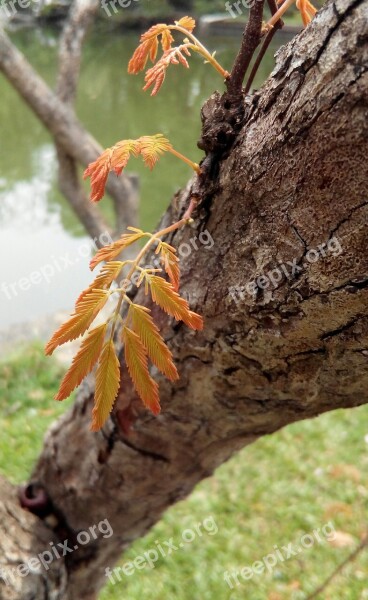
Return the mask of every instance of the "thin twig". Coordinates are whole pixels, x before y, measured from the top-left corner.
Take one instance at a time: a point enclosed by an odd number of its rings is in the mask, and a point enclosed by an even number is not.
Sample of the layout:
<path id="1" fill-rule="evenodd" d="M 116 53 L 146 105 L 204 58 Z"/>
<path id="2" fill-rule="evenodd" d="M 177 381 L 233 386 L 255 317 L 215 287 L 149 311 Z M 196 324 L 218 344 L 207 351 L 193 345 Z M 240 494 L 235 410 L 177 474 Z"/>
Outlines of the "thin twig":
<path id="1" fill-rule="evenodd" d="M 227 82 L 228 91 L 232 94 L 236 94 L 241 92 L 244 78 L 255 51 L 261 39 L 262 24 L 264 0 L 257 0 L 250 10 L 249 19 L 244 31 L 241 47 L 235 61 L 229 78 Z"/>
<path id="2" fill-rule="evenodd" d="M 277 30 L 283 28 L 284 22 L 280 19 L 275 25 L 267 34 L 263 42 L 260 50 L 258 54 L 249 77 L 246 84 L 245 89 L 245 93 L 248 94 L 250 90 L 259 67 L 262 60 Z M 278 8 L 275 0 L 268 0 L 268 3 L 272 16 L 277 12 Z"/>
<path id="3" fill-rule="evenodd" d="M 313 593 L 306 598 L 306 600 L 313 600 L 319 596 L 325 589 L 333 579 L 337 575 L 340 573 L 349 562 L 353 562 L 356 558 L 368 545 L 368 531 L 367 531 L 359 545 L 355 549 L 328 577 Z"/>

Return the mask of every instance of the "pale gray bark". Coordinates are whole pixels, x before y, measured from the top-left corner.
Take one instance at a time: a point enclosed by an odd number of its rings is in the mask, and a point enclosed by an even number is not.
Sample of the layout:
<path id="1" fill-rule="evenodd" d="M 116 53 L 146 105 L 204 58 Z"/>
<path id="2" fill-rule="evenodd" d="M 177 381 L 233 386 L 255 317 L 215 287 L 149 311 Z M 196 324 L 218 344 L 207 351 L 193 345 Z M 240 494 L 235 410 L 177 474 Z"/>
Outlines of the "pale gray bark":
<path id="1" fill-rule="evenodd" d="M 293 422 L 339 408 L 354 407 L 368 402 L 368 282 L 367 231 L 368 75 L 367 0 L 337 0 L 326 5 L 309 27 L 279 52 L 275 70 L 260 91 L 246 99 L 244 118 L 234 144 L 213 168 L 195 224 L 169 239 L 177 247 L 207 229 L 215 242 L 211 251 L 200 244 L 182 264 L 182 290 L 190 299 L 191 307 L 205 316 L 205 331 L 196 334 L 159 313 L 157 317 L 176 358 L 181 378 L 175 386 L 159 378 L 163 411 L 157 419 L 146 412 L 133 393 L 122 359 L 123 383 L 115 413 L 99 435 L 89 432 L 94 381 L 85 383 L 73 408 L 50 429 L 32 479 L 44 487 L 59 524 L 54 529 L 61 540 L 108 517 L 115 536 L 99 541 L 72 555 L 67 564 L 67 590 L 62 599 L 92 597 L 105 582 L 104 571 L 133 540 L 143 535 L 171 504 L 187 496 L 196 484 L 244 446 Z M 302 270 L 253 296 L 240 290 L 281 263 L 295 261 Z M 204 109 L 206 144 L 211 145 L 211 119 L 232 108 L 221 104 L 221 97 L 214 95 Z M 343 252 L 329 253 L 314 263 L 308 261 L 307 252 L 336 237 Z M 182 213 L 189 197 L 187 189 L 162 219 L 166 225 Z M 128 412 L 135 425 L 128 436 L 120 426 Z M 233 286 L 240 286 L 239 296 L 234 301 Z M 25 597 L 12 590 L 11 600 Z M 144 301 L 140 291 L 137 301 Z"/>

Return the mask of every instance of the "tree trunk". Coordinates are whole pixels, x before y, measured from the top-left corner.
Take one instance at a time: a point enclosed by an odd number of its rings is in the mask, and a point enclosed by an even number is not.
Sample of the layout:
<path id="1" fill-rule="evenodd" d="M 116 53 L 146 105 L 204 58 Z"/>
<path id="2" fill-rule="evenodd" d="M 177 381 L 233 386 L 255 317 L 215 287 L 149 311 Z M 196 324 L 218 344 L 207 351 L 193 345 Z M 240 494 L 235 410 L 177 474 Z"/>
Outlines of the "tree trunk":
<path id="1" fill-rule="evenodd" d="M 276 68 L 261 90 L 245 100 L 243 121 L 231 148 L 224 147 L 220 160 L 212 159 L 212 177 L 194 224 L 167 240 L 191 253 L 182 263 L 182 288 L 192 307 L 205 316 L 205 331 L 196 333 L 160 314 L 160 325 L 174 353 L 181 378 L 175 385 L 159 378 L 163 410 L 158 419 L 147 413 L 135 397 L 121 357 L 123 386 L 113 415 L 99 435 L 89 431 L 93 388 L 92 377 L 84 384 L 72 409 L 51 428 L 32 478 L 33 486 L 27 493 L 51 523 L 56 537 L 63 541 L 107 518 L 115 534 L 109 539 L 100 538 L 70 555 L 61 576 L 66 577 L 64 591 L 45 593 L 43 598 L 93 598 L 105 581 L 105 566 L 113 565 L 130 542 L 144 534 L 171 504 L 187 496 L 199 481 L 211 475 L 214 469 L 247 444 L 290 423 L 335 409 L 354 407 L 368 402 L 368 260 L 366 251 L 368 122 L 368 77 L 367 0 L 335 0 L 322 9 L 309 27 L 278 53 Z M 225 121 L 232 109 L 215 93 L 203 108 L 204 133 L 201 145 L 208 147 L 225 139 L 218 127 L 219 119 Z M 42 518 L 34 529 L 35 517 L 24 515 L 30 533 L 28 547 L 42 547 Z M 188 201 L 188 188 L 165 215 L 163 225 L 177 218 Z M 10 585 L 3 587 L 10 599 L 36 598 Z M 42 576 L 22 579 L 24 586 L 41 585 Z M 1 534 L 2 541 L 14 538 L 8 526 Z M 128 419 L 135 421 L 129 434 L 125 429 Z M 13 553 L 21 563 L 24 554 Z M 143 300 L 141 290 L 136 301 Z"/>

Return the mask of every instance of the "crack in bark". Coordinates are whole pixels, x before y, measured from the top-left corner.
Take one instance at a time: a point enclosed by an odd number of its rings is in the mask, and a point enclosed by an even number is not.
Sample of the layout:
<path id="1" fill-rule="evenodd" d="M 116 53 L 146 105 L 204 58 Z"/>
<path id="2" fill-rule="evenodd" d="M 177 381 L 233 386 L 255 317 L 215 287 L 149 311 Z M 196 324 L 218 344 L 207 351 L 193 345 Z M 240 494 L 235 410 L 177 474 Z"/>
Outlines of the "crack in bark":
<path id="1" fill-rule="evenodd" d="M 342 326 L 334 330 L 326 332 L 327 333 L 322 334 L 321 339 L 322 340 L 324 340 L 329 339 L 347 331 L 352 327 L 360 320 L 366 318 L 366 316 L 364 315 L 358 315 L 349 321 L 349 322 Z"/>
<path id="2" fill-rule="evenodd" d="M 170 460 L 165 456 L 161 454 L 150 451 L 143 448 L 138 447 L 125 437 L 121 436 L 119 440 L 121 443 L 138 453 L 151 459 L 155 461 L 158 461 L 166 463 L 170 463 Z"/>

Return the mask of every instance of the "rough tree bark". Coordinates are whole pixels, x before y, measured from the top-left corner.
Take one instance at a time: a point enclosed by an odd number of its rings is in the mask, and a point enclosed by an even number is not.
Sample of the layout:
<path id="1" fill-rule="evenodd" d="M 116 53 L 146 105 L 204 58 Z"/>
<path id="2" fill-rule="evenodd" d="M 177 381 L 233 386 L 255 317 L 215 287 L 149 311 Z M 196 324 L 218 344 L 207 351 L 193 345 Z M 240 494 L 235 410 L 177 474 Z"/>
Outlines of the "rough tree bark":
<path id="1" fill-rule="evenodd" d="M 309 27 L 278 53 L 276 68 L 261 90 L 244 100 L 242 121 L 232 146 L 226 149 L 226 134 L 234 123 L 225 122 L 233 107 L 215 93 L 203 108 L 204 136 L 200 144 L 207 148 L 222 144 L 221 161 L 212 153 L 212 179 L 207 181 L 206 193 L 193 226 L 175 234 L 171 240 L 177 246 L 207 228 L 215 242 L 213 249 L 193 251 L 182 265 L 182 289 L 190 297 L 191 306 L 205 316 L 205 331 L 196 334 L 160 314 L 161 325 L 175 355 L 181 378 L 176 386 L 160 379 L 163 411 L 157 419 L 148 414 L 134 396 L 122 360 L 123 384 L 115 412 L 102 432 L 96 435 L 89 431 L 93 386 L 92 378 L 85 383 L 72 409 L 51 428 L 31 479 L 48 497 L 48 520 L 54 523 L 52 534 L 63 540 L 108 517 L 115 534 L 108 540 L 101 539 L 70 555 L 67 562 L 45 574 L 16 580 L 21 588 L 0 586 L 2 597 L 15 600 L 30 598 L 61 599 L 94 598 L 105 581 L 104 571 L 134 539 L 144 534 L 171 504 L 185 497 L 201 479 L 210 476 L 214 469 L 247 444 L 290 423 L 335 409 L 354 407 L 368 402 L 368 259 L 366 254 L 368 118 L 368 70 L 367 0 L 337 0 L 326 5 Z M 0 509 L 1 567 L 9 561 L 21 562 L 45 542 L 45 522 L 17 509 L 13 490 L 4 484 Z M 240 290 L 271 269 L 292 261 L 300 268 L 294 276 L 254 295 L 244 292 L 234 299 L 233 286 Z M 306 260 L 306 252 L 337 236 L 343 250 L 339 255 L 328 254 L 313 263 Z M 188 199 L 188 187 L 172 205 L 163 219 L 166 224 L 183 212 Z M 135 422 L 129 436 L 121 426 L 128 413 Z M 211 142 L 211 122 L 218 139 Z M 11 528 L 6 524 L 7 511 L 11 513 Z M 34 592 L 44 584 L 42 596 Z M 224 130 L 218 129 L 222 117 Z M 58 576 L 63 582 L 58 590 Z"/>

